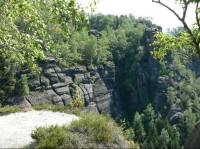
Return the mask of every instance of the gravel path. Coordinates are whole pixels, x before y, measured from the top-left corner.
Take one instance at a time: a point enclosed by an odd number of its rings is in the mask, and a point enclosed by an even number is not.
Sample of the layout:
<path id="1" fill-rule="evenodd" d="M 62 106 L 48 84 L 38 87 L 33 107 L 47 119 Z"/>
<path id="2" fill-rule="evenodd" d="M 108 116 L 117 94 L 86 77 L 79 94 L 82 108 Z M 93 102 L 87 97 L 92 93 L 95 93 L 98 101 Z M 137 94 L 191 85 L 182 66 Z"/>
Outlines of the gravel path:
<path id="1" fill-rule="evenodd" d="M 41 126 L 58 125 L 68 124 L 72 121 L 78 119 L 78 117 L 74 115 L 57 112 L 47 111 L 36 111 L 32 111 L 15 113 L 4 116 L 0 116 L 0 148 L 19 148 L 34 142 L 35 141 L 31 138 L 31 134 L 33 130 L 37 127 Z"/>

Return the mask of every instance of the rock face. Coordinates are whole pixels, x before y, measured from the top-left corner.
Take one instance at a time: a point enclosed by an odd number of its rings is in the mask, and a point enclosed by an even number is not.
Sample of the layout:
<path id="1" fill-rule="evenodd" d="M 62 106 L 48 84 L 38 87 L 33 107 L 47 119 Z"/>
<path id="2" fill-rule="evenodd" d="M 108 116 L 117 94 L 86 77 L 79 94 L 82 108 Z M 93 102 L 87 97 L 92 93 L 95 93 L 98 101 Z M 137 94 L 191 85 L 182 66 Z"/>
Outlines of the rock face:
<path id="1" fill-rule="evenodd" d="M 44 68 L 39 78 L 31 74 L 27 74 L 30 90 L 30 94 L 25 97 L 15 97 L 7 99 L 4 103 L 4 105 L 27 106 L 32 106 L 40 104 L 52 104 L 68 106 L 72 100 L 79 96 L 84 100 L 85 106 L 87 110 L 96 111 L 100 113 L 107 114 L 112 114 L 111 106 L 115 105 L 115 113 L 118 111 L 114 100 L 115 100 L 113 93 L 114 93 L 114 88 L 115 84 L 114 77 L 114 67 L 106 65 L 103 66 L 93 67 L 80 66 L 68 68 L 61 68 L 55 65 L 50 65 L 50 67 Z M 79 95 L 77 95 L 77 88 L 79 91 Z"/>
<path id="2" fill-rule="evenodd" d="M 188 139 L 184 146 L 184 149 L 199 149 L 200 147 L 200 142 L 199 144 L 200 136 L 200 120 L 195 126 L 190 134 Z"/>
<path id="3" fill-rule="evenodd" d="M 164 76 L 160 76 L 159 78 L 158 76 L 157 86 L 155 95 L 156 111 L 162 111 L 162 110 L 164 106 L 165 104 L 166 106 L 167 96 L 167 92 L 166 94 L 167 90 L 166 92 L 168 85 L 168 78 L 167 78 Z"/>

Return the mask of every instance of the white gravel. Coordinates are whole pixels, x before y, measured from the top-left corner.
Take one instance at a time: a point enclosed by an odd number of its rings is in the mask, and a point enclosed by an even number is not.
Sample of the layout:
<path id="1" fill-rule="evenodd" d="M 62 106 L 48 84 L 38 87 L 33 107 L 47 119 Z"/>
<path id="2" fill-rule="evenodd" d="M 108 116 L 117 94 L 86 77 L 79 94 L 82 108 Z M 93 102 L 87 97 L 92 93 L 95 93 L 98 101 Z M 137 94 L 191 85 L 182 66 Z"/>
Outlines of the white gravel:
<path id="1" fill-rule="evenodd" d="M 20 112 L 4 116 L 0 116 L 0 148 L 20 148 L 24 146 L 34 142 L 35 141 L 31 138 L 31 134 L 33 130 L 37 127 L 41 126 L 58 125 L 68 124 L 72 121 L 78 119 L 78 117 L 74 115 L 57 112 L 47 111 L 36 111 L 32 111 L 24 112 Z"/>

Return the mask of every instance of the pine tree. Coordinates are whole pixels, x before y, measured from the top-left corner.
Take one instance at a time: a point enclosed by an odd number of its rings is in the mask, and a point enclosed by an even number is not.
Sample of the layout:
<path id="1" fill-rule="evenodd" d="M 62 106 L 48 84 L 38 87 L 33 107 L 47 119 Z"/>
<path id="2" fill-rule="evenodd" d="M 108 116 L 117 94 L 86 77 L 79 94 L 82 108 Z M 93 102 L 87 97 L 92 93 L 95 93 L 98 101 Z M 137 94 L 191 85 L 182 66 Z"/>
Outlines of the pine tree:
<path id="1" fill-rule="evenodd" d="M 143 123 L 142 125 L 142 120 L 141 115 L 137 112 L 136 112 L 134 117 L 133 126 L 135 134 L 135 140 L 139 142 L 140 143 L 144 141 L 146 133 L 145 134 Z"/>
<path id="2" fill-rule="evenodd" d="M 167 131 L 166 129 L 165 131 L 164 127 L 161 132 L 161 135 L 159 137 L 159 144 L 160 148 L 165 149 L 169 148 L 167 146 L 170 140 L 170 137 Z"/>

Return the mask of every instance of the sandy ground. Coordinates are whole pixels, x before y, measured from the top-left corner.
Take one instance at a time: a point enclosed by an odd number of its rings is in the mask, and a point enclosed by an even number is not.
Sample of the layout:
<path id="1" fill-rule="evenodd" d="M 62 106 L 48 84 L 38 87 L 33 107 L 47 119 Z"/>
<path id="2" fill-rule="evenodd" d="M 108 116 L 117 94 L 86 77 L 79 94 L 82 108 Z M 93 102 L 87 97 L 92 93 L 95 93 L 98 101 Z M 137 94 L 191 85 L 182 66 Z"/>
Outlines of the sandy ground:
<path id="1" fill-rule="evenodd" d="M 24 112 L 20 112 L 4 116 L 0 116 L 0 148 L 19 148 L 34 142 L 35 141 L 31 138 L 31 134 L 33 130 L 37 127 L 41 126 L 58 125 L 68 124 L 72 121 L 78 119 L 78 117 L 74 115 L 57 112 L 47 111 L 36 111 L 32 111 Z"/>

